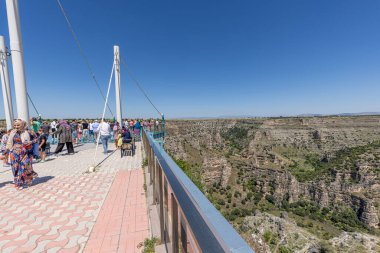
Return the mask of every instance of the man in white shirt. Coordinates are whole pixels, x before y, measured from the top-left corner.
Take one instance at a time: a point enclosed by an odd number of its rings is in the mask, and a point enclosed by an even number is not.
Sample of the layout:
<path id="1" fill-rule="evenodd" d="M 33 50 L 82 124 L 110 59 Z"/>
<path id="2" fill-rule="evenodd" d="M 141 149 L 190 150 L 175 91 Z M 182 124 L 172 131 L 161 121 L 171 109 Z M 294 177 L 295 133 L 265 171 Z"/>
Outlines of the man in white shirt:
<path id="1" fill-rule="evenodd" d="M 91 121 L 89 124 L 89 139 L 92 140 L 94 139 L 94 137 L 93 124 Z"/>
<path id="2" fill-rule="evenodd" d="M 93 124 L 92 122 L 92 125 L 93 131 L 95 138 L 95 142 L 98 140 L 99 126 L 100 125 L 96 119 Z"/>
<path id="3" fill-rule="evenodd" d="M 108 152 L 108 141 L 111 136 L 111 130 L 110 126 L 107 122 L 103 121 L 99 124 L 98 128 L 98 132 L 100 136 L 101 141 L 103 146 L 104 152 L 104 154 L 107 154 Z"/>
<path id="4" fill-rule="evenodd" d="M 52 132 L 52 138 L 56 138 L 57 137 L 55 133 L 57 129 L 57 124 L 55 120 L 54 120 L 50 123 L 50 127 Z"/>

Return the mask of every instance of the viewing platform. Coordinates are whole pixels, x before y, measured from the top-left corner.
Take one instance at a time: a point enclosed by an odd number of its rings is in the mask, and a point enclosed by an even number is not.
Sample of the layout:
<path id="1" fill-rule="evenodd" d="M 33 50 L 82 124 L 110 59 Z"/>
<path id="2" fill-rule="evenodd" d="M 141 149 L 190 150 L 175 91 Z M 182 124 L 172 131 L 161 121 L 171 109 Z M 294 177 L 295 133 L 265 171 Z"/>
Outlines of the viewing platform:
<path id="1" fill-rule="evenodd" d="M 105 156 L 102 146 L 98 148 L 95 162 L 94 163 L 95 144 L 91 143 L 75 145 L 75 155 L 64 155 L 49 159 L 44 163 L 34 163 L 34 169 L 39 175 L 31 187 L 18 190 L 12 184 L 12 173 L 8 167 L 0 170 L 0 252 L 84 252 L 89 253 L 118 252 L 134 253 L 143 252 L 145 239 L 150 239 L 156 253 L 203 252 L 216 252 L 253 253 L 253 251 L 237 232 L 186 175 L 163 149 L 164 135 L 143 131 L 141 141 L 136 142 L 134 156 L 121 156 L 121 150 L 111 151 Z M 93 172 L 89 172 L 89 168 L 95 164 L 99 164 Z M 114 149 L 113 143 L 108 146 Z"/>
<path id="2" fill-rule="evenodd" d="M 144 240 L 150 236 L 146 199 L 144 189 L 144 173 L 142 167 L 142 160 L 141 143 L 137 143 L 136 153 L 133 157 L 128 156 L 121 158 L 119 149 L 113 153 L 109 153 L 109 157 L 92 173 L 86 172 L 93 163 L 95 148 L 94 143 L 76 145 L 74 155 L 63 155 L 42 163 L 33 164 L 35 170 L 39 175 L 31 187 L 20 190 L 14 189 L 12 174 L 9 167 L 0 171 L 0 252 L 126 252 L 141 252 Z M 103 149 L 99 145 L 97 157 L 97 163 L 107 157 L 102 153 Z"/>

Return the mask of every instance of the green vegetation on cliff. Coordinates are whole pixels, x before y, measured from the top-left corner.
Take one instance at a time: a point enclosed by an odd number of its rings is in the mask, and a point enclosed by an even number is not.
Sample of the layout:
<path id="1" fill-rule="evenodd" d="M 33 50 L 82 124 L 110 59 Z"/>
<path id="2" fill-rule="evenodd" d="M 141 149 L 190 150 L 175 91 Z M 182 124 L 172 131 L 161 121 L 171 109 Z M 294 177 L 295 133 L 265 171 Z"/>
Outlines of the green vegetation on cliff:
<path id="1" fill-rule="evenodd" d="M 197 167 L 199 166 L 192 165 L 189 163 L 183 160 L 179 159 L 177 159 L 173 157 L 173 159 L 176 163 L 184 172 L 197 187 L 203 192 L 204 192 L 204 188 L 202 183 L 201 174 L 201 168 Z"/>
<path id="2" fill-rule="evenodd" d="M 315 180 L 319 179 L 323 177 L 327 177 L 334 173 L 334 171 L 338 171 L 348 169 L 352 171 L 356 169 L 358 161 L 363 160 L 362 155 L 369 154 L 375 150 L 380 148 L 380 141 L 375 141 L 366 145 L 348 148 L 348 147 L 339 150 L 331 155 L 332 158 L 330 160 L 318 154 L 313 153 L 304 155 L 304 157 L 300 157 L 294 158 L 289 156 L 289 154 L 283 154 L 293 161 L 293 162 L 289 167 L 290 172 L 296 177 L 299 182 L 303 182 Z"/>

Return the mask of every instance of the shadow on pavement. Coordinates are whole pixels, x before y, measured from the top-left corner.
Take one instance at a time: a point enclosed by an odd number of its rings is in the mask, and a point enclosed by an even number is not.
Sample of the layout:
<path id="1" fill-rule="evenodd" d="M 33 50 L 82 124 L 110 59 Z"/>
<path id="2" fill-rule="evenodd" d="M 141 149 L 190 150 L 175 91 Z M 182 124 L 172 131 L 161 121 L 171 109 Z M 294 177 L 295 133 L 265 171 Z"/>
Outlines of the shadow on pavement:
<path id="1" fill-rule="evenodd" d="M 41 183 L 44 183 L 54 178 L 53 176 L 45 176 L 43 177 L 39 177 L 33 180 L 33 185 L 31 186 L 36 185 L 37 185 Z"/>
<path id="2" fill-rule="evenodd" d="M 13 181 L 8 181 L 4 182 L 1 182 L 0 184 L 0 188 L 1 188 L 9 184 L 13 184 Z"/>

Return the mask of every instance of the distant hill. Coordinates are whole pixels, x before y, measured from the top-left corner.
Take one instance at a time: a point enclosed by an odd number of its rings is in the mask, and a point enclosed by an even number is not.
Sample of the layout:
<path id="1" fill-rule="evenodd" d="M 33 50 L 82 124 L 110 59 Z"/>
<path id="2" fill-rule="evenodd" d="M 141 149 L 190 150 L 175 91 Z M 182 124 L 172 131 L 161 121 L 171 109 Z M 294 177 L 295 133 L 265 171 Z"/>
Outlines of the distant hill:
<path id="1" fill-rule="evenodd" d="M 232 119 L 253 118 L 262 118 L 281 117 L 285 117 L 283 118 L 290 117 L 316 117 L 337 116 L 365 116 L 376 115 L 380 115 L 380 112 L 360 112 L 358 113 L 348 113 L 328 114 L 318 114 L 308 113 L 296 115 L 289 115 L 285 116 L 281 115 L 273 116 L 275 115 L 268 116 L 264 116 L 244 115 L 225 115 L 201 117 L 191 116 L 193 117 L 178 117 L 168 118 L 172 120 L 179 119 L 228 119 Z"/>
<path id="2" fill-rule="evenodd" d="M 365 116 L 376 115 L 380 115 L 380 112 L 361 112 L 357 113 L 348 113 L 330 114 L 302 114 L 296 116 L 298 117 L 312 117 L 329 116 Z"/>

